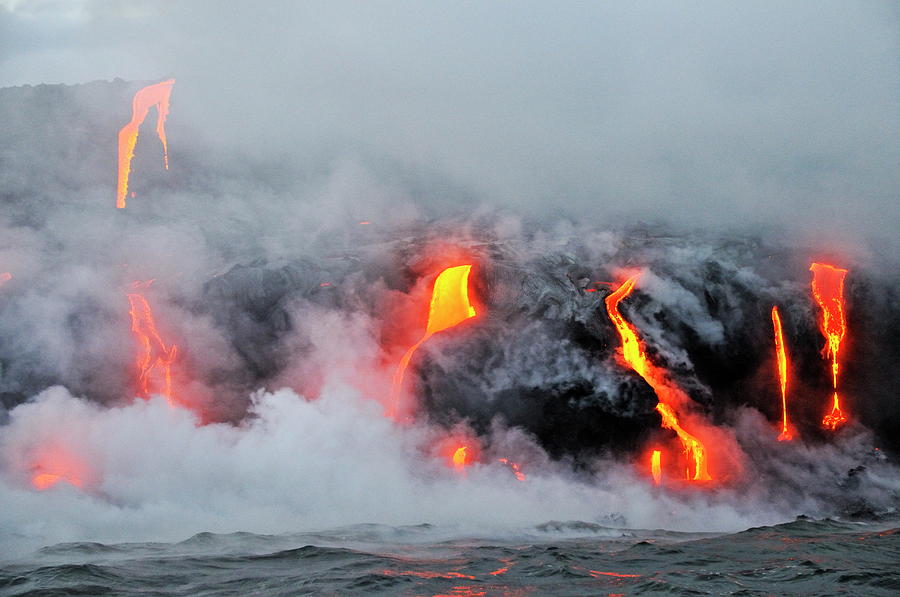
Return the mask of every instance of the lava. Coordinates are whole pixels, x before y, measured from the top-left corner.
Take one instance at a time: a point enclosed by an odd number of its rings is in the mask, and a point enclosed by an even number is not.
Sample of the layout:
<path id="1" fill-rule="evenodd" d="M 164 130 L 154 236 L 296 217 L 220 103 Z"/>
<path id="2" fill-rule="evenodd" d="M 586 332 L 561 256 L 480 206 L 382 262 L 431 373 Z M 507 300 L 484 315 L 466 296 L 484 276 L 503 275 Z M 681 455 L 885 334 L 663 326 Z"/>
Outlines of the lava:
<path id="1" fill-rule="evenodd" d="M 782 422 L 781 431 L 778 437 L 778 441 L 789 441 L 794 439 L 789 427 L 786 401 L 787 377 L 787 359 L 780 316 L 778 311 L 777 306 L 773 306 L 771 313 L 774 331 L 775 347 L 780 386 L 782 405 Z"/>
<path id="2" fill-rule="evenodd" d="M 476 316 L 476 311 L 469 301 L 468 290 L 468 279 L 472 265 L 461 265 L 444 269 L 437 277 L 433 288 L 425 334 L 421 339 L 408 349 L 401 359 L 393 377 L 388 417 L 396 417 L 405 372 L 415 351 L 434 334 L 455 326 L 468 319 Z"/>
<path id="3" fill-rule="evenodd" d="M 388 569 L 380 570 L 380 573 L 386 576 L 409 576 L 427 579 L 464 579 L 475 580 L 474 576 L 454 571 L 446 572 L 418 571 L 407 570 L 403 571 L 396 571 Z"/>
<path id="4" fill-rule="evenodd" d="M 605 302 L 608 314 L 620 335 L 622 343 L 621 355 L 625 362 L 653 388 L 658 398 L 656 409 L 662 417 L 662 427 L 674 430 L 682 445 L 684 453 L 693 466 L 686 468 L 686 479 L 694 481 L 708 481 L 713 480 L 708 471 L 708 458 L 707 451 L 703 443 L 693 435 L 685 430 L 680 423 L 676 408 L 688 406 L 690 398 L 670 380 L 666 371 L 650 362 L 638 337 L 636 328 L 626 321 L 618 310 L 618 303 L 633 291 L 638 276 L 632 276 L 606 297 Z"/>
<path id="5" fill-rule="evenodd" d="M 466 445 L 462 445 L 455 450 L 452 457 L 452 461 L 455 468 L 460 469 L 464 468 L 466 466 L 468 457 L 467 454 L 468 448 Z"/>
<path id="6" fill-rule="evenodd" d="M 33 456 L 34 460 L 30 470 L 30 484 L 39 491 L 45 491 L 61 483 L 66 483 L 80 489 L 84 488 L 91 475 L 89 470 L 85 463 L 66 448 L 54 442 L 50 442 L 41 447 Z"/>
<path id="7" fill-rule="evenodd" d="M 520 466 L 516 463 L 511 461 L 506 458 L 499 458 L 497 461 L 508 466 L 512 471 L 515 477 L 518 481 L 522 482 L 526 480 L 525 474 L 521 472 Z"/>
<path id="8" fill-rule="evenodd" d="M 637 574 L 620 573 L 604 571 L 589 570 L 588 572 L 594 577 L 603 576 L 607 576 L 619 578 L 640 578 L 641 575 Z"/>
<path id="9" fill-rule="evenodd" d="M 129 293 L 127 296 L 130 303 L 130 314 L 132 322 L 132 330 L 139 346 L 139 351 L 135 361 L 138 372 L 138 387 L 143 397 L 148 398 L 153 393 L 162 394 L 171 406 L 175 405 L 172 391 L 171 366 L 177 355 L 178 347 L 175 345 L 167 346 L 158 333 L 153 314 L 148 302 L 141 294 Z"/>
<path id="10" fill-rule="evenodd" d="M 654 450 L 651 455 L 651 474 L 655 485 L 660 485 L 661 481 L 661 450 Z"/>
<path id="11" fill-rule="evenodd" d="M 83 482 L 78 477 L 48 473 L 35 473 L 31 481 L 33 486 L 40 491 L 44 491 L 61 482 L 66 482 L 76 487 L 80 488 L 83 486 Z"/>
<path id="12" fill-rule="evenodd" d="M 3 272 L 1 273 L 0 274 L 0 285 L 2 285 L 12 279 L 12 274 L 9 272 Z"/>
<path id="13" fill-rule="evenodd" d="M 118 132 L 118 172 L 116 208 L 125 208 L 131 166 L 140 126 L 146 118 L 151 107 L 157 107 L 157 120 L 156 131 L 163 147 L 164 167 L 168 169 L 167 141 L 165 130 L 165 121 L 169 111 L 169 99 L 175 79 L 170 79 L 148 86 L 137 91 L 133 99 L 132 114 L 131 120 Z"/>
<path id="14" fill-rule="evenodd" d="M 826 358 L 830 357 L 832 362 L 833 399 L 831 412 L 825 415 L 822 422 L 824 427 L 834 430 L 848 419 L 841 408 L 838 392 L 839 355 L 841 343 L 846 333 L 843 294 L 844 279 L 848 270 L 821 263 L 813 263 L 810 268 L 813 273 L 812 292 L 822 311 L 820 328 L 826 339 L 823 354 Z"/>

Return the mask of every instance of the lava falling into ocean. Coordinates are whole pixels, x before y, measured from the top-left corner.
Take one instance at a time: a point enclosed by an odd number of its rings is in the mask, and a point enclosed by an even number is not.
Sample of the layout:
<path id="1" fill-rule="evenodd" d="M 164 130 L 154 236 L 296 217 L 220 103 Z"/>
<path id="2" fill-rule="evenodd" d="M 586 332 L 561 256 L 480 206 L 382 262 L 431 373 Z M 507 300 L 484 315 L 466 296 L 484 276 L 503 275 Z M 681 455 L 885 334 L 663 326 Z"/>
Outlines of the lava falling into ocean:
<path id="1" fill-rule="evenodd" d="M 774 333 L 776 358 L 782 407 L 782 419 L 781 430 L 777 440 L 782 441 L 788 441 L 793 439 L 793 435 L 790 429 L 787 410 L 787 383 L 788 373 L 787 368 L 788 364 L 781 321 L 777 306 L 773 306 L 771 313 Z"/>
<path id="2" fill-rule="evenodd" d="M 466 320 L 476 316 L 476 312 L 469 299 L 468 279 L 473 265 L 461 265 L 444 269 L 435 280 L 431 297 L 426 330 L 422 338 L 409 348 L 402 357 L 393 375 L 389 407 L 387 413 L 392 418 L 398 416 L 405 372 L 415 351 L 434 334 L 456 326 Z"/>
<path id="3" fill-rule="evenodd" d="M 667 372 L 651 363 L 633 325 L 626 321 L 618 309 L 619 303 L 633 291 L 638 276 L 632 276 L 605 298 L 607 312 L 618 332 L 622 341 L 621 358 L 653 388 L 659 401 L 656 408 L 662 418 L 662 427 L 674 430 L 682 445 L 684 453 L 690 463 L 685 472 L 686 479 L 693 481 L 711 481 L 712 478 L 708 470 L 708 455 L 706 446 L 696 437 L 684 429 L 680 423 L 677 409 L 687 408 L 691 399 L 671 381 Z"/>
<path id="4" fill-rule="evenodd" d="M 176 79 L 169 79 L 159 83 L 147 86 L 136 92 L 133 101 L 131 120 L 119 131 L 118 140 L 118 169 L 116 203 L 117 208 L 125 208 L 132 162 L 137 141 L 140 127 L 147 116 L 151 107 L 156 107 L 157 113 L 156 131 L 159 139 L 162 144 L 164 165 L 168 171 L 168 156 L 165 123 L 169 110 L 169 102 L 172 89 Z"/>
<path id="5" fill-rule="evenodd" d="M 521 467 L 515 462 L 513 462 L 506 458 L 499 458 L 497 461 L 508 466 L 513 473 L 515 477 L 518 481 L 522 482 L 526 481 L 526 475 L 521 471 Z"/>
<path id="6" fill-rule="evenodd" d="M 162 339 L 158 331 L 151 307 L 143 295 L 136 293 L 128 293 L 132 326 L 132 331 L 139 348 L 136 360 L 138 387 L 142 397 L 148 398 L 153 394 L 159 394 L 165 397 L 171 407 L 177 405 L 172 390 L 172 366 L 178 354 L 178 347 L 174 345 L 167 345 Z"/>
<path id="7" fill-rule="evenodd" d="M 651 464 L 650 468 L 652 477 L 655 485 L 660 485 L 661 481 L 661 450 L 653 450 L 651 456 Z"/>
<path id="8" fill-rule="evenodd" d="M 826 340 L 822 355 L 831 359 L 831 366 L 833 386 L 833 397 L 830 411 L 824 416 L 822 423 L 824 427 L 833 430 L 848 420 L 841 407 L 838 392 L 839 358 L 842 342 L 846 333 L 845 315 L 843 291 L 845 277 L 848 270 L 821 263 L 813 263 L 809 270 L 813 272 L 812 291 L 822 313 L 820 329 Z"/>

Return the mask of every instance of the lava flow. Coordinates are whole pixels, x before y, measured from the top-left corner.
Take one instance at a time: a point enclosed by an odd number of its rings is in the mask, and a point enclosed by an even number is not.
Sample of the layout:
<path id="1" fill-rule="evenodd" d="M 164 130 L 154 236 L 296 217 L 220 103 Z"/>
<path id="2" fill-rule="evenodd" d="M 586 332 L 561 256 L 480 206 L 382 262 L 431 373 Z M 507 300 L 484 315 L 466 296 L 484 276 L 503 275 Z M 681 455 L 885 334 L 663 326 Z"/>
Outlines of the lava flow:
<path id="1" fill-rule="evenodd" d="M 497 461 L 508 466 L 512 471 L 515 477 L 518 481 L 523 482 L 526 480 L 525 474 L 521 472 L 521 468 L 517 463 L 513 462 L 506 458 L 499 458 Z"/>
<path id="2" fill-rule="evenodd" d="M 155 106 L 157 110 L 157 121 L 156 130 L 163 147 L 164 167 L 168 169 L 167 143 L 165 129 L 165 121 L 169 111 L 169 99 L 175 79 L 171 79 L 142 88 L 137 91 L 133 99 L 132 114 L 131 120 L 118 132 L 118 170 L 116 208 L 125 208 L 131 166 L 140 126 L 145 119 L 151 107 Z"/>
<path id="3" fill-rule="evenodd" d="M 636 329 L 624 319 L 618 309 L 619 302 L 631 293 L 635 285 L 637 276 L 632 276 L 606 297 L 605 302 L 608 314 L 620 335 L 622 342 L 621 355 L 626 363 L 652 387 L 657 395 L 658 401 L 656 409 L 662 417 L 662 427 L 674 430 L 682 445 L 685 456 L 692 465 L 686 469 L 686 479 L 694 481 L 708 481 L 713 480 L 708 471 L 708 457 L 706 449 L 702 442 L 683 428 L 679 422 L 675 407 L 683 407 L 690 403 L 690 398 L 669 379 L 667 372 L 650 362 L 638 337 Z"/>
<path id="4" fill-rule="evenodd" d="M 66 483 L 83 490 L 91 475 L 85 462 L 61 445 L 52 442 L 41 447 L 34 456 L 33 464 L 30 469 L 30 481 L 32 486 L 39 491 L 44 491 L 61 483 Z"/>
<path id="5" fill-rule="evenodd" d="M 452 457 L 452 461 L 455 468 L 460 469 L 464 468 L 466 466 L 468 457 L 467 458 L 468 446 L 462 445 L 455 450 Z"/>
<path id="6" fill-rule="evenodd" d="M 848 420 L 841 408 L 837 389 L 838 381 L 840 345 L 846 333 L 843 298 L 844 279 L 848 270 L 821 263 L 813 263 L 810 268 L 813 273 L 812 288 L 813 294 L 822 311 L 821 330 L 826 339 L 823 355 L 832 359 L 833 399 L 831 412 L 825 415 L 822 422 L 824 427 L 833 430 Z"/>
<path id="7" fill-rule="evenodd" d="M 661 481 L 661 450 L 653 450 L 651 457 L 651 474 L 655 485 L 660 485 Z"/>
<path id="8" fill-rule="evenodd" d="M 782 325 L 777 306 L 773 306 L 771 313 L 774 331 L 775 346 L 778 372 L 779 376 L 782 405 L 782 426 L 778 441 L 788 441 L 794 439 L 789 427 L 786 402 L 787 376 L 787 360 L 785 346 L 783 338 Z"/>
<path id="9" fill-rule="evenodd" d="M 388 417 L 396 417 L 405 372 L 415 351 L 434 334 L 455 326 L 468 319 L 476 316 L 475 308 L 469 303 L 468 288 L 468 279 L 472 265 L 462 265 L 444 269 L 436 278 L 433 289 L 425 335 L 408 350 L 401 359 L 393 377 Z"/>
<path id="10" fill-rule="evenodd" d="M 64 475 L 60 475 L 52 473 L 35 473 L 31 481 L 33 486 L 40 491 L 46 490 L 61 482 L 66 482 L 76 487 L 80 488 L 83 486 L 83 482 L 77 477 Z"/>
<path id="11" fill-rule="evenodd" d="M 138 371 L 138 386 L 143 398 L 148 398 L 152 393 L 164 395 L 171 407 L 175 405 L 172 391 L 171 366 L 177 355 L 177 345 L 167 346 L 158 333 L 152 311 L 147 301 L 142 295 L 135 293 L 128 293 L 133 332 L 140 348 L 136 360 L 136 364 Z"/>

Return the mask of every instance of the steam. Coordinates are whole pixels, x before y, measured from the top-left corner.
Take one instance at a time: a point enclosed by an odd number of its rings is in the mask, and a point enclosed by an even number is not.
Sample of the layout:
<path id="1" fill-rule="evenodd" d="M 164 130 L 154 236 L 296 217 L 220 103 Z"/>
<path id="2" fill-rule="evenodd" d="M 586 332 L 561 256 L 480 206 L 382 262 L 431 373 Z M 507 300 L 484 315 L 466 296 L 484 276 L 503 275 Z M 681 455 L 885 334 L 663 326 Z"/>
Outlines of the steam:
<path id="1" fill-rule="evenodd" d="M 551 8 L 532 1 L 516 11 L 491 3 L 444 9 L 396 3 L 274 2 L 263 11 L 247 6 L 224 12 L 208 0 L 164 5 L 148 0 L 12 3 L 0 10 L 6 43 L 0 59 L 0 86 L 116 79 L 155 82 L 177 76 L 169 128 L 190 126 L 171 147 L 191 145 L 239 158 L 223 174 L 259 161 L 285 183 L 284 168 L 305 177 L 347 157 L 370 161 L 380 173 L 407 180 L 406 193 L 432 190 L 429 208 L 474 198 L 520 211 L 532 219 L 559 212 L 576 221 L 674 221 L 683 226 L 717 227 L 778 224 L 802 242 L 829 237 L 833 246 L 888 243 L 883 254 L 896 254 L 894 224 L 900 216 L 895 198 L 900 121 L 894 108 L 897 23 L 889 3 L 758 2 L 741 8 L 702 3 L 687 7 L 652 1 L 629 7 L 569 5 Z M 115 126 L 129 120 L 126 100 Z"/>
<path id="2" fill-rule="evenodd" d="M 328 387 L 318 400 L 307 400 L 287 390 L 255 395 L 251 418 L 239 427 L 217 424 L 200 427 L 188 411 L 170 408 L 161 398 L 109 410 L 73 396 L 56 386 L 16 410 L 0 441 L 4 461 L 4 481 L 0 486 L 5 507 L 2 514 L 3 542 L 15 550 L 63 541 L 178 540 L 200 531 L 227 532 L 250 529 L 262 533 L 329 528 L 346 524 L 377 521 L 389 524 L 416 524 L 426 521 L 465 533 L 506 533 L 549 519 L 590 521 L 645 528 L 730 531 L 786 519 L 797 505 L 772 502 L 759 493 L 738 497 L 737 493 L 671 495 L 650 492 L 646 481 L 625 468 L 607 462 L 592 478 L 577 478 L 531 456 L 541 450 L 515 430 L 495 430 L 493 441 L 530 464 L 527 482 L 518 482 L 505 465 L 489 462 L 470 467 L 462 477 L 428 454 L 437 430 L 421 426 L 399 429 L 383 417 L 377 406 L 346 387 Z M 32 448 L 50 441 L 61 443 L 92 470 L 86 493 L 63 484 L 41 494 L 27 488 L 24 466 Z M 852 455 L 830 447 L 832 465 L 821 465 L 814 475 L 839 477 L 835 461 L 854 462 Z M 804 457 L 793 455 L 798 461 L 781 465 L 798 474 Z"/>

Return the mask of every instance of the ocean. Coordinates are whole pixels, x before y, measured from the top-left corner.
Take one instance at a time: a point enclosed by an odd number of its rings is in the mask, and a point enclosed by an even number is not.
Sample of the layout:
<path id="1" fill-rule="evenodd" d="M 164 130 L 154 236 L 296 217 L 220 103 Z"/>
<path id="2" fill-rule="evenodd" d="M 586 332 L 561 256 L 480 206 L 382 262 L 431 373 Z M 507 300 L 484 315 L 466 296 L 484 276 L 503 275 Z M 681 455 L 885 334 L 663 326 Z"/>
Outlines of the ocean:
<path id="1" fill-rule="evenodd" d="M 424 525 L 396 527 L 372 524 L 356 525 L 317 532 L 264 535 L 249 533 L 201 533 L 176 543 L 65 543 L 44 547 L 25 557 L 4 561 L 0 570 L 0 596 L 111 595 L 134 596 L 165 595 L 204 596 L 223 595 L 402 595 L 406 596 L 637 595 L 900 595 L 900 531 L 896 519 L 864 522 L 799 518 L 792 522 L 725 534 L 620 529 L 584 522 L 551 522 L 493 537 L 458 534 L 453 528 Z"/>

